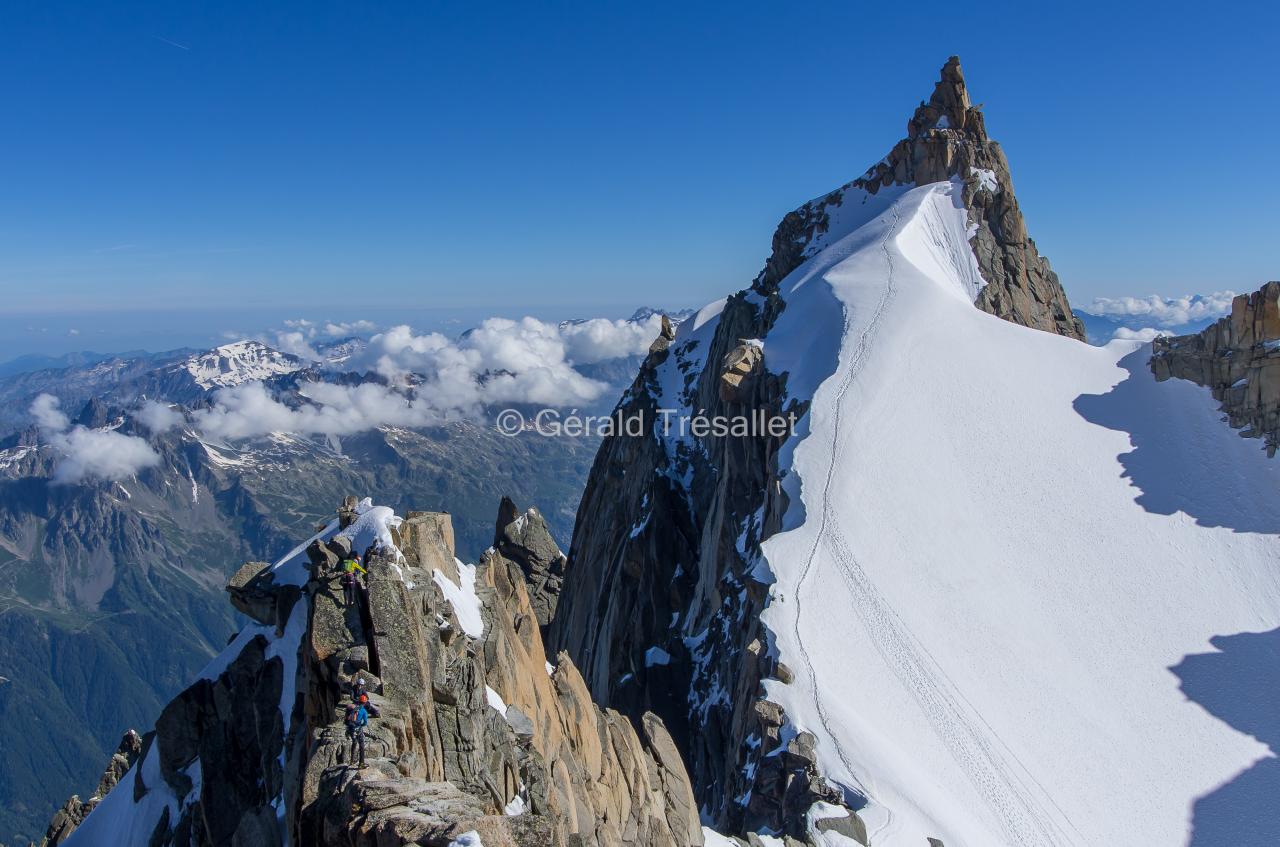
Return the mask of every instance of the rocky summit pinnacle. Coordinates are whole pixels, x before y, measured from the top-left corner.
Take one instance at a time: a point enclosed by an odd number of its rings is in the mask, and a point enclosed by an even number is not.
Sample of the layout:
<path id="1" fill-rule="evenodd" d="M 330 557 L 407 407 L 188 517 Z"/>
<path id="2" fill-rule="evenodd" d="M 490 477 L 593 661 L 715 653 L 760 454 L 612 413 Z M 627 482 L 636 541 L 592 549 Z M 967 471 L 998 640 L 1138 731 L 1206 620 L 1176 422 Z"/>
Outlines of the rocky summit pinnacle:
<path id="1" fill-rule="evenodd" d="M 953 56 L 945 63 L 929 100 L 918 107 L 907 124 L 907 136 L 899 141 L 885 158 L 868 169 L 863 176 L 786 215 L 774 235 L 773 254 L 753 286 L 766 296 L 790 273 L 816 252 L 820 236 L 827 232 L 833 211 L 861 190 L 874 195 L 890 186 L 919 186 L 950 180 L 960 181 L 971 228 L 970 242 L 985 284 L 974 303 L 981 309 L 1011 322 L 1085 341 L 1083 323 L 1074 315 L 1058 277 L 1030 237 L 1014 191 L 1008 165 L 1000 145 L 988 137 L 981 108 L 972 105 L 958 56 Z"/>

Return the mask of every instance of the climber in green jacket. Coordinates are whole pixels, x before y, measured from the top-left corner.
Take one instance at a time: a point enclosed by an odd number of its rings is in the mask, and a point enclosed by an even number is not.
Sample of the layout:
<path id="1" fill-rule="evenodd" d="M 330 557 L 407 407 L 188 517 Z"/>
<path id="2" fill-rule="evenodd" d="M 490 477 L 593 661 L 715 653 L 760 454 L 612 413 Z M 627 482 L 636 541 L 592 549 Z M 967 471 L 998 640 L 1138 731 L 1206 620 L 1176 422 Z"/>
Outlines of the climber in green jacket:
<path id="1" fill-rule="evenodd" d="M 355 605 L 357 588 L 360 581 L 356 572 L 367 575 L 367 571 L 360 565 L 359 555 L 353 552 L 349 557 L 342 562 L 343 574 L 341 578 L 341 585 L 343 589 L 345 603 L 348 608 Z"/>

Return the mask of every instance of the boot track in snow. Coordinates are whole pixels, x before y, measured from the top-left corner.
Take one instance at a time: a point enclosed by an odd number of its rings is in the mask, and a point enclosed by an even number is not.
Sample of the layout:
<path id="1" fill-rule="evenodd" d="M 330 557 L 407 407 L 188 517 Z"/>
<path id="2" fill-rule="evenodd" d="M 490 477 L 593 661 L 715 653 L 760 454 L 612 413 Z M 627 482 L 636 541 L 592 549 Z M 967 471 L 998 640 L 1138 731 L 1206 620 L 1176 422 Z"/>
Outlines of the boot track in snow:
<path id="1" fill-rule="evenodd" d="M 821 696 L 813 663 L 800 631 L 800 607 L 803 590 L 824 545 L 855 602 L 853 606 L 885 663 L 914 696 L 934 730 L 997 817 L 1011 845 L 1072 845 L 1080 842 L 1063 828 L 1057 818 L 1067 819 L 1048 796 L 1052 811 L 1036 795 L 1045 793 L 1028 785 L 1019 772 L 1035 783 L 1010 750 L 1006 751 L 1013 764 L 996 747 L 1000 742 L 978 716 L 968 716 L 964 698 L 869 579 L 840 532 L 830 495 L 836 470 L 840 465 L 840 436 L 843 400 L 864 367 L 870 347 L 896 291 L 894 256 L 889 246 L 901 222 L 900 212 L 893 207 L 894 220 L 880 244 L 887 262 L 887 281 L 872 317 L 863 332 L 832 400 L 832 455 L 822 489 L 822 503 L 815 540 L 799 576 L 796 590 L 795 635 L 808 672 L 817 713 L 844 768 L 857 782 L 856 772 Z M 857 785 L 859 792 L 869 797 L 864 785 Z M 846 312 L 845 329 L 848 335 L 850 319 Z M 884 809 L 891 821 L 893 810 Z"/>

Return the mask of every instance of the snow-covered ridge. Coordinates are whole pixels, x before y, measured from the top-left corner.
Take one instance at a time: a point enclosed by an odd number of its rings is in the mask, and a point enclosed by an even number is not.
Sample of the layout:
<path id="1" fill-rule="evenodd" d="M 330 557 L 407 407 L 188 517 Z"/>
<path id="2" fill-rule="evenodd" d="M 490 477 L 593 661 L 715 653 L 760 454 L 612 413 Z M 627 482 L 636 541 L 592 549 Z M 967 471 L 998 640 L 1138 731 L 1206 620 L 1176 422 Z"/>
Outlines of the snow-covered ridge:
<path id="1" fill-rule="evenodd" d="M 238 385 L 252 381 L 295 372 L 306 367 L 306 363 L 298 357 L 276 350 L 260 342 L 249 340 L 242 340 L 215 348 L 207 352 L 190 357 L 180 367 L 190 375 L 198 385 L 207 390 Z"/>
<path id="2" fill-rule="evenodd" d="M 782 705 L 794 728 L 817 735 L 820 769 L 851 798 L 861 798 L 872 844 L 1020 845 L 1187 844 L 1190 821 L 1232 843 L 1247 843 L 1228 820 L 1196 816 L 1205 797 L 1231 803 L 1232 784 L 1269 752 L 1248 723 L 1231 726 L 1215 698 L 1189 699 L 1204 683 L 1186 671 L 1188 658 L 1214 652 L 1209 640 L 1280 628 L 1280 470 L 1220 422 L 1209 394 L 1191 385 L 1155 382 L 1146 364 L 1150 348 L 1130 341 L 1097 348 L 997 319 L 970 305 L 979 283 L 955 184 L 937 182 L 868 205 L 865 221 L 833 227 L 819 249 L 780 285 L 788 305 L 766 338 L 769 371 L 788 373 L 791 396 L 812 399 L 807 431 L 789 441 L 780 458 L 791 503 L 783 530 L 762 545 L 776 600 L 762 614 L 795 681 L 767 681 L 768 698 Z M 1240 660 L 1220 662 L 1215 686 L 1242 693 L 1264 669 Z M 679 394 L 674 373 L 665 390 Z"/>

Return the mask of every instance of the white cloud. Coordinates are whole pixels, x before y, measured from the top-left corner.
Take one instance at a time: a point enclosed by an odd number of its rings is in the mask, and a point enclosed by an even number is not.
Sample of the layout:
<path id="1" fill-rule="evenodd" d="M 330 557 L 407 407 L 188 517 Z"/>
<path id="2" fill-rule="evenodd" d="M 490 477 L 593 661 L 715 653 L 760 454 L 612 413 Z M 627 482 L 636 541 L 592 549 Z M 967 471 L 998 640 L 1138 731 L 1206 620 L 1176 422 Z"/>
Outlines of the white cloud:
<path id="1" fill-rule="evenodd" d="M 367 337 L 377 331 L 377 325 L 367 320 L 314 322 L 306 319 L 290 319 L 284 321 L 285 330 L 271 330 L 257 338 L 273 348 L 311 361 L 321 361 L 324 357 L 314 346 L 317 341 L 327 342 L 350 337 Z"/>
<path id="2" fill-rule="evenodd" d="M 275 349 L 312 361 L 319 361 L 322 357 L 314 348 L 309 341 L 305 332 L 298 330 L 290 331 L 276 331 L 272 338 L 263 339 L 267 344 Z"/>
<path id="3" fill-rule="evenodd" d="M 279 401 L 259 382 L 251 382 L 217 391 L 214 406 L 193 412 L 196 426 L 205 436 L 219 440 L 234 440 L 262 435 L 272 432 L 292 432 L 304 434 L 345 435 L 385 425 L 412 427 L 425 426 L 445 421 L 447 412 L 432 403 L 379 384 L 368 383 L 357 386 L 348 386 L 325 383 L 310 383 L 302 390 L 309 401 L 294 408 Z"/>
<path id="4" fill-rule="evenodd" d="M 1112 337 L 1119 340 L 1136 340 L 1145 342 L 1149 342 L 1158 337 L 1171 335 L 1170 331 L 1158 329 L 1153 327 L 1146 327 L 1136 330 L 1125 327 L 1121 327 L 1116 329 Z"/>
<path id="5" fill-rule="evenodd" d="M 492 317 L 454 341 L 436 332 L 417 336 L 409 326 L 398 326 L 372 337 L 367 349 L 347 363 L 349 368 L 371 368 L 389 380 L 402 381 L 410 374 L 425 375 L 429 391 L 441 397 L 445 407 L 464 408 L 484 403 L 521 402 L 566 406 L 594 401 L 608 388 L 606 384 L 583 376 L 575 370 L 569 355 L 570 345 L 561 327 L 526 317 L 518 321 Z M 588 331 L 573 334 L 576 347 L 596 354 L 606 345 L 592 342 Z"/>
<path id="6" fill-rule="evenodd" d="M 1188 295 L 1176 298 L 1165 298 L 1155 295 L 1144 297 L 1098 298 L 1080 310 L 1090 314 L 1106 316 L 1136 318 L 1156 326 L 1171 327 L 1198 320 L 1218 318 L 1228 313 L 1235 293 L 1230 291 L 1221 291 L 1203 295 Z"/>
<path id="7" fill-rule="evenodd" d="M 135 476 L 140 470 L 160 464 L 160 456 L 141 438 L 120 433 L 110 429 L 90 429 L 80 425 L 68 429 L 70 421 L 60 409 L 58 399 L 48 394 L 40 394 L 32 404 L 30 411 L 40 427 L 45 441 L 60 457 L 52 478 L 58 483 L 75 483 L 91 477 L 115 481 Z"/>
<path id="8" fill-rule="evenodd" d="M 158 434 L 181 425 L 184 421 L 182 413 L 177 409 L 166 404 L 155 401 L 146 401 L 135 414 L 136 419 L 151 432 Z"/>
<path id="9" fill-rule="evenodd" d="M 350 322 L 326 322 L 321 330 L 324 334 L 332 338 L 339 338 L 351 336 L 366 336 L 377 331 L 377 325 L 367 320 L 358 320 Z"/>
<path id="10" fill-rule="evenodd" d="M 566 345 L 567 357 L 576 364 L 589 364 L 620 357 L 644 354 L 661 330 L 661 314 L 653 314 L 643 321 L 610 320 L 598 318 L 575 323 L 562 324 L 559 328 Z"/>
<path id="11" fill-rule="evenodd" d="M 53 432 L 60 432 L 65 430 L 70 424 L 69 418 L 59 409 L 60 403 L 58 398 L 48 394 L 40 394 L 33 402 L 29 410 L 40 428 Z"/>

